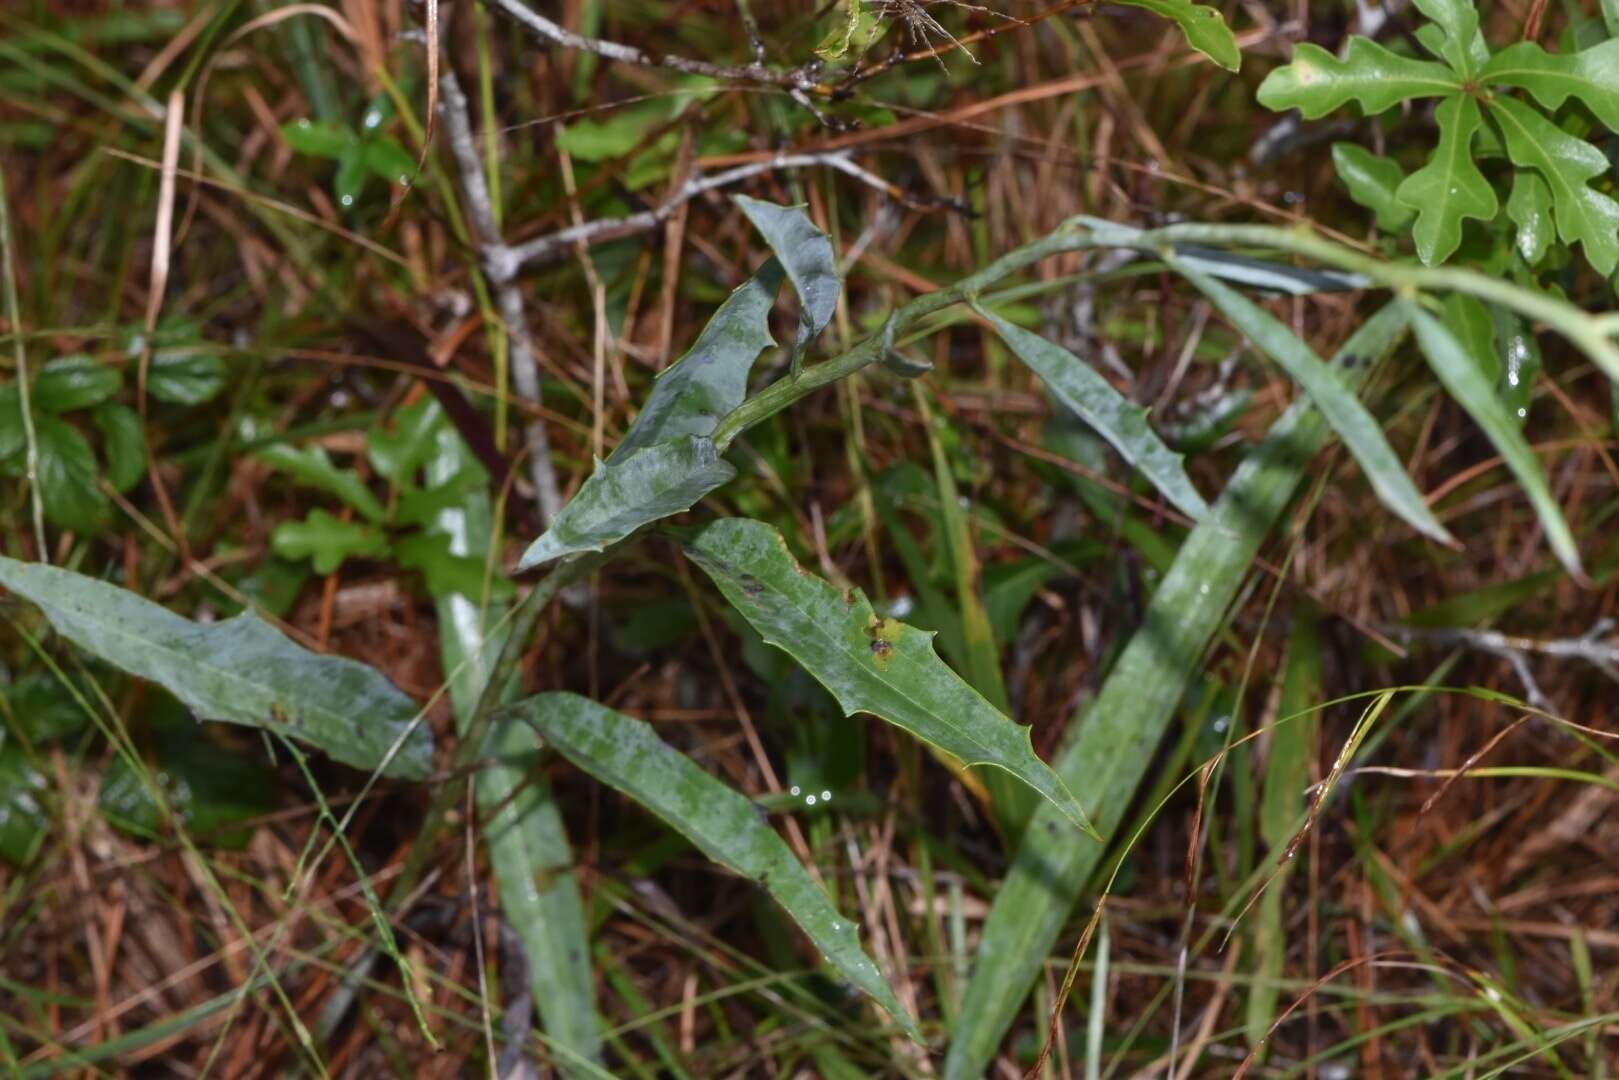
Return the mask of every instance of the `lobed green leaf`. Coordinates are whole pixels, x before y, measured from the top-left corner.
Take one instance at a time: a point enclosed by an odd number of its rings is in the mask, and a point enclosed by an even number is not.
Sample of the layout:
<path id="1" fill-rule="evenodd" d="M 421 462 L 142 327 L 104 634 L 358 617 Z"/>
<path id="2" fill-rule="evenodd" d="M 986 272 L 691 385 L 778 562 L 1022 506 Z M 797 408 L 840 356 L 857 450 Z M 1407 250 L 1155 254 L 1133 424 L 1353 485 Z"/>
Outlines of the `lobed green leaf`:
<path id="1" fill-rule="evenodd" d="M 1610 40 L 1594 47 L 1573 53 L 1551 54 L 1534 42 L 1521 41 L 1505 48 L 1485 65 L 1480 73 L 1481 81 L 1523 88 L 1546 110 L 1557 110 L 1571 97 L 1578 98 L 1610 130 L 1619 131 L 1619 40 Z"/>
<path id="2" fill-rule="evenodd" d="M 1332 155 L 1335 169 L 1353 201 L 1374 213 L 1378 228 L 1390 232 L 1402 229 L 1411 221 L 1413 210 L 1397 201 L 1396 192 L 1406 177 L 1398 163 L 1388 158 L 1380 157 L 1354 143 L 1339 142 L 1332 145 Z"/>
<path id="3" fill-rule="evenodd" d="M 1375 115 L 1409 99 L 1452 95 L 1463 90 L 1463 81 L 1445 65 L 1402 57 L 1364 37 L 1351 36 L 1343 60 L 1310 43 L 1297 45 L 1292 63 L 1271 72 L 1258 90 L 1258 101 L 1271 110 L 1298 108 L 1306 119 L 1315 119 L 1354 101 L 1360 104 L 1366 116 Z"/>
<path id="4" fill-rule="evenodd" d="M 1483 121 L 1476 100 L 1462 94 L 1442 101 L 1434 112 L 1440 137 L 1426 165 L 1401 183 L 1395 195 L 1401 204 L 1418 212 L 1413 234 L 1419 256 L 1428 266 L 1445 261 L 1460 246 L 1464 218 L 1488 220 L 1498 212 L 1498 202 L 1493 189 L 1475 164 L 1471 140 Z"/>
<path id="5" fill-rule="evenodd" d="M 1234 36 L 1219 10 L 1213 7 L 1184 0 L 1119 0 L 1120 3 L 1145 9 L 1172 20 L 1177 24 L 1190 46 L 1226 70 L 1236 72 L 1241 68 L 1241 53 Z"/>
<path id="6" fill-rule="evenodd" d="M 1608 159 L 1598 148 L 1565 132 L 1523 102 L 1498 94 L 1488 103 L 1505 139 L 1508 155 L 1517 166 L 1536 169 L 1549 187 L 1558 234 L 1566 244 L 1582 244 L 1587 261 L 1602 275 L 1612 274 L 1619 261 L 1619 203 L 1589 187 L 1589 181 L 1610 170 Z"/>
<path id="7" fill-rule="evenodd" d="M 1491 58 L 1481 31 L 1479 16 L 1472 0 L 1414 0 L 1415 7 L 1442 32 L 1442 38 L 1432 44 L 1432 51 L 1462 76 L 1471 76 Z"/>

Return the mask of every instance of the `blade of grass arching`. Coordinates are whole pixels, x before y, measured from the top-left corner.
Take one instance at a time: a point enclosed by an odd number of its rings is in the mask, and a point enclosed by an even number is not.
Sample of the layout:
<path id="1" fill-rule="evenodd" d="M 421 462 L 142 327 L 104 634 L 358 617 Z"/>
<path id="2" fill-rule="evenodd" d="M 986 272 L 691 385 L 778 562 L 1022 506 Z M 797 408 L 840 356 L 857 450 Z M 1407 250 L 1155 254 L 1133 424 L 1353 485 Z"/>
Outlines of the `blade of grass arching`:
<path id="1" fill-rule="evenodd" d="M 502 913 L 521 941 L 527 957 L 534 1006 L 549 1037 L 579 1058 L 594 1061 L 601 1056 L 601 1034 L 594 1002 L 594 983 L 588 948 L 589 936 L 565 827 L 544 773 L 536 767 L 538 746 L 531 729 L 521 724 L 497 725 L 490 737 L 488 763 L 477 774 L 474 786 Z M 481 599 L 450 592 L 435 597 L 444 667 L 458 730 L 464 732 L 507 636 L 499 614 Z M 480 487 L 458 507 L 441 511 L 434 525 L 449 537 L 451 555 L 495 558 L 498 552 L 488 491 Z M 447 485 L 461 471 L 478 465 L 456 431 L 442 424 L 436 431 L 437 450 L 428 461 L 425 475 L 430 486 Z"/>
<path id="2" fill-rule="evenodd" d="M 1361 468 L 1381 501 L 1421 534 L 1453 547 L 1456 542 L 1433 514 L 1385 438 L 1379 425 L 1341 378 L 1336 377 L 1307 344 L 1273 316 L 1239 292 L 1172 256 L 1165 261 L 1208 297 L 1229 321 L 1306 391 Z"/>
<path id="3" fill-rule="evenodd" d="M 1079 733 L 1058 756 L 1057 769 L 1071 788 L 1087 792 L 1087 809 L 1106 836 L 1115 831 L 1153 759 L 1159 741 L 1263 541 L 1331 431 L 1307 399 L 1295 402 L 1238 469 L 1206 519 L 1195 528 L 1152 598 L 1143 621 L 1115 665 L 1095 702 L 1077 720 Z M 963 1080 L 983 1074 L 1105 849 L 1088 843 L 1045 806 L 1037 809 L 984 926 L 976 965 L 944 1065 L 944 1076 Z M 1383 357 L 1405 329 L 1405 314 L 1390 305 L 1366 322 L 1339 351 L 1339 359 L 1374 360 Z M 1355 363 L 1351 376 L 1361 375 L 1370 364 Z"/>
<path id="4" fill-rule="evenodd" d="M 713 860 L 760 885 L 785 910 L 840 973 L 888 1012 L 914 1041 L 922 1042 L 920 1032 L 860 943 L 856 924 L 842 918 L 824 889 L 807 872 L 776 832 L 759 816 L 754 802 L 712 777 L 660 738 L 650 726 L 573 693 L 554 692 L 537 695 L 505 709 L 503 719 L 528 723 L 569 761 L 648 809 L 689 840 Z"/>
<path id="5" fill-rule="evenodd" d="M 980 574 L 968 516 L 963 508 L 950 463 L 935 425 L 944 420 L 934 416 L 921 380 L 912 380 L 913 396 L 928 436 L 944 529 L 945 544 L 954 573 L 959 620 L 966 661 L 965 677 L 972 687 L 1003 714 L 1011 715 L 1011 708 L 1000 665 L 1000 653 L 982 597 Z M 1007 839 L 1014 840 L 1039 798 L 1032 789 L 1008 773 L 998 770 L 980 770 L 981 778 L 990 793 L 996 817 Z"/>
<path id="6" fill-rule="evenodd" d="M 1304 816 L 1303 797 L 1311 782 L 1311 767 L 1319 722 L 1314 707 L 1321 695 L 1321 647 L 1318 618 L 1307 602 L 1295 610 L 1276 725 L 1272 728 L 1260 810 L 1260 834 L 1269 852 L 1283 852 Z M 1283 865 L 1261 899 L 1253 932 L 1253 984 L 1246 1005 L 1246 1027 L 1250 1047 L 1265 1037 L 1275 1019 L 1287 942 L 1283 929 L 1282 901 L 1291 862 Z"/>
<path id="7" fill-rule="evenodd" d="M 1407 304 L 1416 335 L 1432 370 L 1449 393 L 1484 431 L 1522 487 L 1541 522 L 1553 552 L 1576 579 L 1584 579 L 1578 547 L 1530 445 L 1493 386 L 1489 384 L 1449 329 L 1440 321 L 1413 304 Z"/>

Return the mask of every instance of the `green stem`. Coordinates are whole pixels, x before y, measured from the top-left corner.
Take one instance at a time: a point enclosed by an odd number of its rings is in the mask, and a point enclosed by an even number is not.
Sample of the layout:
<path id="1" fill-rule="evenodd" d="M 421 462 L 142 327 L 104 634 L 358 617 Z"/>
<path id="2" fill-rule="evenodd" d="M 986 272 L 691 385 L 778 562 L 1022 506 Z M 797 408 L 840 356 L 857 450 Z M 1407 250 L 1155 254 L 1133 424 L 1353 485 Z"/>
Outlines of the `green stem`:
<path id="1" fill-rule="evenodd" d="M 950 287 L 928 293 L 895 310 L 887 326 L 839 356 L 778 380 L 725 416 L 712 436 L 722 454 L 741 433 L 814 392 L 882 359 L 884 333 L 892 340 L 924 317 L 971 298 L 1002 279 L 1052 255 L 1103 248 L 1127 248 L 1150 252 L 1172 252 L 1177 245 L 1194 244 L 1236 249 L 1266 249 L 1291 254 L 1365 277 L 1371 284 L 1411 298 L 1425 291 L 1455 291 L 1506 307 L 1561 333 L 1585 353 L 1610 379 L 1619 382 L 1619 348 L 1608 337 L 1618 326 L 1561 300 L 1471 270 L 1385 261 L 1333 242 L 1303 228 L 1185 223 L 1147 231 L 1086 218 L 1073 218 L 1047 236 L 1015 250 Z"/>

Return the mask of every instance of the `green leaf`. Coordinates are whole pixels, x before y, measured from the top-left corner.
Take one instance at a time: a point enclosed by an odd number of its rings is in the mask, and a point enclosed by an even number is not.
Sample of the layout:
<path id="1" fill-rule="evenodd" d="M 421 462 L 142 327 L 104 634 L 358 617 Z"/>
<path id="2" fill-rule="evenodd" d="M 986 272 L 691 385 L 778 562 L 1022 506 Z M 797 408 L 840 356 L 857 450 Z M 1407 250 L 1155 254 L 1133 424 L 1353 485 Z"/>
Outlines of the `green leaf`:
<path id="1" fill-rule="evenodd" d="M 1358 144 L 1339 142 L 1332 145 L 1332 153 L 1335 169 L 1353 201 L 1374 213 L 1377 227 L 1387 232 L 1402 230 L 1410 221 L 1414 212 L 1396 199 L 1396 191 L 1406 177 L 1400 166 L 1393 160 L 1375 155 Z"/>
<path id="2" fill-rule="evenodd" d="M 1419 213 L 1413 232 L 1419 257 L 1430 266 L 1449 258 L 1461 243 L 1464 218 L 1490 219 L 1498 212 L 1497 195 L 1474 163 L 1471 139 L 1483 121 L 1475 99 L 1461 94 L 1439 103 L 1435 115 L 1440 137 L 1426 165 L 1401 183 L 1396 193 L 1399 202 Z"/>
<path id="3" fill-rule="evenodd" d="M 597 462 L 595 470 L 541 537 L 528 548 L 517 567 L 521 571 L 572 553 L 602 550 L 647 524 L 690 508 L 697 500 L 734 477 L 736 471 L 720 457 L 709 437 L 722 417 L 743 402 L 748 376 L 760 352 L 774 343 L 768 331 L 768 316 L 784 270 L 774 257 L 731 294 L 712 317 L 688 353 L 659 376 L 644 408 L 606 463 Z"/>
<path id="4" fill-rule="evenodd" d="M 1481 81 L 1510 85 L 1527 90 L 1536 101 L 1548 111 L 1559 109 L 1570 97 L 1578 98 L 1610 131 L 1619 131 L 1619 39 L 1574 53 L 1550 54 L 1533 42 L 1521 41 L 1504 49 L 1485 66 L 1480 75 Z"/>
<path id="5" fill-rule="evenodd" d="M 1110 443 L 1126 461 L 1143 474 L 1177 509 L 1194 520 L 1202 518 L 1209 508 L 1185 473 L 1182 456 L 1166 447 L 1148 422 L 1149 409 L 1126 400 L 1110 383 L 1071 352 L 1013 324 L 993 312 L 974 304 L 974 309 L 991 324 L 1013 353 L 1039 376 L 1053 395 Z"/>
<path id="6" fill-rule="evenodd" d="M 16 866 L 22 866 L 32 859 L 45 839 L 50 825 L 47 809 L 55 787 L 43 772 L 35 768 L 19 744 L 3 737 L 4 731 L 0 729 L 0 858 Z"/>
<path id="7" fill-rule="evenodd" d="M 561 509 L 548 530 L 525 551 L 516 569 L 521 572 L 571 554 L 603 550 L 648 524 L 691 508 L 698 500 L 735 477 L 735 468 L 719 457 L 712 441 L 705 436 L 686 435 L 639 451 L 617 464 L 596 463 L 596 468 L 572 500 Z"/>
<path id="8" fill-rule="evenodd" d="M 1225 615 L 1264 539 L 1331 432 L 1306 398 L 1294 403 L 1238 469 L 1208 515 L 1188 537 L 1095 700 L 1075 721 L 1077 735 L 1060 754 L 1056 767 L 1069 784 L 1085 791 L 1089 812 L 1106 835 L 1116 831 L 1157 754 L 1158 745 L 1210 642 L 1225 624 Z M 983 1076 L 1046 961 L 1084 887 L 1108 848 L 1084 842 L 1053 807 L 1041 806 L 1029 826 L 984 925 L 972 976 L 957 1011 L 957 1024 L 941 1073 L 948 1080 L 976 1080 Z M 1404 328 L 1404 314 L 1393 304 L 1364 324 L 1339 353 L 1361 372 L 1391 348 Z"/>
<path id="9" fill-rule="evenodd" d="M 748 377 L 760 353 L 776 344 L 769 331 L 768 319 L 784 273 L 779 260 L 772 257 L 730 295 L 711 318 L 687 353 L 657 376 L 651 394 L 625 436 L 607 460 L 617 465 L 641 450 L 685 436 L 709 436 L 721 418 L 740 405 L 746 394 Z"/>
<path id="10" fill-rule="evenodd" d="M 363 144 L 363 156 L 365 167 L 387 184 L 408 184 L 416 172 L 416 159 L 393 139 L 384 136 L 370 139 Z"/>
<path id="11" fill-rule="evenodd" d="M 1518 252 L 1531 267 L 1538 265 L 1545 255 L 1556 235 L 1552 211 L 1552 198 L 1550 188 L 1538 172 L 1515 169 L 1513 185 L 1506 204 L 1506 210 L 1509 217 L 1517 226 L 1515 245 Z"/>
<path id="12" fill-rule="evenodd" d="M 1476 364 L 1443 323 L 1411 304 L 1409 312 L 1417 337 L 1434 373 L 1450 395 L 1472 416 L 1495 446 L 1531 501 L 1555 555 L 1573 575 L 1583 577 L 1577 545 L 1531 448 L 1492 385 L 1484 379 Z"/>
<path id="13" fill-rule="evenodd" d="M 332 494 L 350 506 L 371 522 L 380 522 L 386 514 L 381 503 L 354 471 L 337 467 L 322 447 L 313 444 L 299 449 L 280 442 L 264 447 L 255 453 L 255 457 L 266 465 L 289 474 L 307 486 Z"/>
<path id="14" fill-rule="evenodd" d="M 336 158 L 355 145 L 357 137 L 347 129 L 336 125 L 304 118 L 283 125 L 281 131 L 283 138 L 294 151 L 301 154 L 326 158 Z"/>
<path id="15" fill-rule="evenodd" d="M 312 745 L 337 760 L 361 769 L 378 769 L 395 742 L 404 739 L 384 774 L 405 779 L 426 779 L 432 766 L 432 738 L 414 703 L 374 669 L 349 659 L 317 655 L 296 645 L 251 612 L 217 623 L 193 623 L 131 592 L 70 571 L 0 557 L 0 583 L 38 606 L 58 632 L 82 649 L 138 677 L 158 683 L 181 700 L 199 718 L 263 728 Z"/>
<path id="16" fill-rule="evenodd" d="M 1497 381 L 1497 391 L 1511 416 L 1521 428 L 1528 416 L 1528 409 L 1532 402 L 1535 382 L 1543 366 L 1541 352 L 1536 338 L 1521 316 L 1501 306 L 1491 306 L 1490 313 L 1494 326 L 1502 377 Z"/>
<path id="17" fill-rule="evenodd" d="M 126 493 L 146 475 L 146 458 L 139 417 L 136 411 L 118 402 L 104 402 L 92 411 L 92 420 L 103 436 L 103 449 L 108 479 L 113 488 L 120 493 Z"/>
<path id="18" fill-rule="evenodd" d="M 1176 22 L 1190 46 L 1224 69 L 1235 72 L 1241 69 L 1241 54 L 1233 34 L 1216 8 L 1183 0 L 1119 0 L 1120 3 L 1145 9 Z"/>
<path id="19" fill-rule="evenodd" d="M 1489 103 L 1505 138 L 1508 154 L 1516 165 L 1536 169 L 1549 185 L 1559 237 L 1567 244 L 1582 243 L 1587 261 L 1602 275 L 1611 275 L 1619 261 L 1619 203 L 1589 187 L 1588 182 L 1611 168 L 1601 150 L 1566 133 L 1524 103 L 1497 94 Z"/>
<path id="20" fill-rule="evenodd" d="M 20 456 L 25 447 L 25 430 L 21 405 L 21 395 L 14 381 L 0 386 L 0 466 L 14 456 Z"/>
<path id="21" fill-rule="evenodd" d="M 46 364 L 32 386 L 32 400 L 37 410 L 49 413 L 58 413 L 91 407 L 113 396 L 122 386 L 122 374 L 119 369 L 99 363 L 88 355 L 78 354 L 54 359 Z"/>
<path id="22" fill-rule="evenodd" d="M 1407 99 L 1453 95 L 1463 90 L 1463 83 L 1449 68 L 1441 64 L 1402 57 L 1362 36 L 1351 36 L 1343 60 L 1314 44 L 1302 43 L 1296 47 L 1293 62 L 1270 73 L 1259 88 L 1258 99 L 1263 106 L 1278 111 L 1297 107 L 1306 119 L 1316 119 L 1354 101 L 1360 104 L 1365 115 L 1376 115 Z"/>
<path id="23" fill-rule="evenodd" d="M 937 657 L 930 634 L 890 618 L 880 620 L 860 589 L 846 594 L 802 568 L 790 554 L 780 533 L 762 522 L 724 518 L 684 536 L 686 551 L 765 641 L 785 651 L 837 698 L 846 715 L 867 712 L 953 755 L 968 765 L 986 764 L 1009 772 L 1062 809 L 1080 829 L 1090 828 L 1072 793 L 1033 751 L 1029 729 L 1008 719 Z"/>
<path id="24" fill-rule="evenodd" d="M 509 600 L 514 590 L 511 580 L 502 574 L 486 575 L 486 565 L 482 556 L 460 555 L 452 553 L 450 538 L 442 533 L 417 533 L 400 540 L 393 547 L 394 554 L 401 566 L 422 572 L 429 593 L 436 596 L 457 593 L 472 597 L 482 597 L 487 576 L 491 600 Z"/>
<path id="25" fill-rule="evenodd" d="M 376 472 L 397 487 L 411 486 L 418 469 L 432 459 L 443 419 L 442 409 L 434 398 L 429 396 L 394 412 L 392 431 L 379 424 L 367 433 L 367 456 Z"/>
<path id="26" fill-rule="evenodd" d="M 333 195 L 339 206 L 345 209 L 353 208 L 362 196 L 370 175 L 365 146 L 357 143 L 344 149 L 338 156 L 333 182 Z"/>
<path id="27" fill-rule="evenodd" d="M 1172 258 L 1169 264 L 1185 275 L 1255 346 L 1278 363 L 1309 395 L 1361 468 L 1381 501 L 1420 533 L 1442 543 L 1453 544 L 1454 540 L 1430 511 L 1385 438 L 1377 422 L 1355 396 L 1348 384 L 1282 323 L 1229 286 L 1177 264 Z"/>
<path id="28" fill-rule="evenodd" d="M 349 557 L 381 557 L 388 553 L 388 545 L 384 535 L 366 524 L 342 521 L 324 510 L 318 508 L 311 511 L 304 521 L 288 521 L 277 526 L 272 535 L 272 550 L 281 558 L 292 560 L 310 559 L 316 572 L 323 575 L 332 573 Z"/>
<path id="29" fill-rule="evenodd" d="M 1492 386 L 1500 380 L 1500 358 L 1496 348 L 1494 328 L 1488 307 L 1474 296 L 1454 292 L 1446 298 L 1443 305 L 1442 319 L 1464 351 L 1477 367 L 1482 378 Z"/>
<path id="30" fill-rule="evenodd" d="M 1470 76 L 1490 59 L 1490 54 L 1481 32 L 1479 16 L 1472 0 L 1413 0 L 1416 8 L 1443 31 L 1443 39 L 1434 50 L 1450 67 L 1463 76 Z"/>
<path id="31" fill-rule="evenodd" d="M 56 525 L 78 532 L 95 532 L 107 523 L 112 508 L 96 483 L 96 464 L 92 450 L 82 434 L 70 424 L 54 416 L 37 416 L 34 422 L 38 450 L 37 479 L 45 516 Z"/>
<path id="32" fill-rule="evenodd" d="M 188 348 L 155 352 L 149 363 L 147 390 L 150 396 L 169 403 L 191 406 L 203 404 L 215 397 L 224 387 L 226 379 L 224 364 L 219 356 L 210 352 L 199 352 Z"/>
<path id="33" fill-rule="evenodd" d="M 507 713 L 531 724 L 543 739 L 572 763 L 647 808 L 715 861 L 764 888 L 840 973 L 897 1020 L 913 1040 L 922 1041 L 913 1019 L 905 1012 L 878 969 L 860 946 L 856 923 L 842 917 L 823 888 L 807 872 L 776 833 L 766 823 L 752 801 L 712 777 L 661 739 L 650 726 L 574 694 L 547 692 L 508 708 Z"/>
<path id="34" fill-rule="evenodd" d="M 797 371 L 805 349 L 831 320 L 843 287 L 831 241 L 809 218 L 802 206 L 785 207 L 735 194 L 733 200 L 763 237 L 784 269 L 799 298 L 799 329 L 793 352 L 793 371 Z"/>
<path id="35" fill-rule="evenodd" d="M 594 982 L 588 950 L 590 934 L 564 823 L 539 758 L 539 743 L 532 729 L 522 723 L 495 723 L 474 781 L 481 821 L 480 834 L 488 850 L 501 910 L 525 949 L 532 1000 L 549 1037 L 577 1057 L 592 1061 L 600 1058 L 602 1037 L 594 1003 Z M 428 586 L 436 605 L 442 661 L 458 733 L 464 734 L 507 636 L 503 608 L 482 605 L 482 587 L 438 591 L 450 581 L 428 574 Z M 440 510 L 433 523 L 434 535 L 446 538 L 451 557 L 483 565 L 495 549 L 494 521 L 488 489 L 480 487 L 466 491 L 458 505 Z M 442 424 L 436 429 L 434 450 L 426 457 L 426 482 L 437 490 L 453 487 L 457 478 L 477 469 L 476 460 L 456 430 Z M 503 700 L 511 700 L 518 684 L 504 688 Z"/>

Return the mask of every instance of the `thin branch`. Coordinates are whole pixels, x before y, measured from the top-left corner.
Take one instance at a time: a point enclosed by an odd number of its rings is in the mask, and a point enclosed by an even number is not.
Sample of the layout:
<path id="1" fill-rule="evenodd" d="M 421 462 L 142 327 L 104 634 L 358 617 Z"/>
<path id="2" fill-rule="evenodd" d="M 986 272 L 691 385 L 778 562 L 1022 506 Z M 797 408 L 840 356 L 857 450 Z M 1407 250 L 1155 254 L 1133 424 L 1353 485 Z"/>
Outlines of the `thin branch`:
<path id="1" fill-rule="evenodd" d="M 637 47 L 584 36 L 568 30 L 537 12 L 519 0 L 490 0 L 491 6 L 516 21 L 534 37 L 565 48 L 588 52 L 606 59 L 646 67 L 655 67 L 725 80 L 783 87 L 807 95 L 830 97 L 833 89 L 817 82 L 815 76 L 821 66 L 818 61 L 792 69 L 772 68 L 758 62 L 748 65 L 720 64 L 676 55 L 651 53 Z"/>
<path id="2" fill-rule="evenodd" d="M 913 209 L 960 208 L 959 201 L 919 199 L 853 161 L 847 150 L 777 155 L 767 160 L 745 164 L 713 174 L 695 174 L 657 207 L 622 217 L 598 219 L 561 229 L 511 246 L 484 244 L 485 271 L 497 282 L 510 280 L 526 267 L 559 261 L 571 255 L 579 244 L 593 245 L 647 232 L 661 226 L 681 205 L 706 193 L 773 171 L 819 166 L 833 168 Z"/>
<path id="3" fill-rule="evenodd" d="M 495 273 L 499 253 L 507 251 L 494 216 L 493 205 L 473 137 L 467 101 L 452 70 L 446 69 L 442 75 L 440 108 L 448 141 L 459 171 L 464 192 L 495 293 L 498 310 L 507 331 L 512 380 L 517 393 L 537 407 L 542 401 L 537 362 L 521 294 L 512 273 Z M 560 510 L 562 501 L 543 420 L 535 417 L 523 428 L 531 475 L 543 524 L 548 526 Z"/>
<path id="4" fill-rule="evenodd" d="M 1601 619 L 1584 634 L 1576 638 L 1538 639 L 1505 634 L 1498 631 L 1448 628 L 1426 629 L 1403 627 L 1386 627 L 1388 634 L 1410 640 L 1424 640 L 1443 645 L 1451 645 L 1491 654 L 1506 660 L 1525 687 L 1529 703 L 1536 708 L 1550 712 L 1556 711 L 1530 672 L 1527 659 L 1531 655 L 1578 660 L 1592 664 L 1610 678 L 1619 681 L 1619 642 L 1609 636 L 1616 626 L 1612 619 Z"/>

